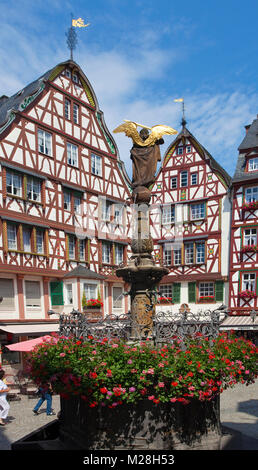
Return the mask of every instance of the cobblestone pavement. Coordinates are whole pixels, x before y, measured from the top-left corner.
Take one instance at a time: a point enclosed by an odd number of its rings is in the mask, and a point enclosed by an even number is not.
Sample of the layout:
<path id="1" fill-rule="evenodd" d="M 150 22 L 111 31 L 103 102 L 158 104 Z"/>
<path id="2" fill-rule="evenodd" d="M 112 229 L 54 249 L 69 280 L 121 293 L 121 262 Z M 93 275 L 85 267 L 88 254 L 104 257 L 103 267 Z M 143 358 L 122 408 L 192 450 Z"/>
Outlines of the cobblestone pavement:
<path id="1" fill-rule="evenodd" d="M 220 400 L 220 416 L 222 424 L 232 429 L 242 433 L 242 450 L 258 450 L 258 379 L 256 383 L 248 386 L 239 385 L 232 389 L 229 389 L 222 393 Z M 46 405 L 44 402 L 40 410 L 40 414 L 35 416 L 32 410 L 39 398 L 29 398 L 23 395 L 20 401 L 11 401 L 8 422 L 5 427 L 0 427 L 0 450 L 11 450 L 11 444 L 55 419 L 57 416 L 46 416 Z M 59 396 L 53 396 L 53 408 L 56 414 L 60 411 L 60 403 Z"/>

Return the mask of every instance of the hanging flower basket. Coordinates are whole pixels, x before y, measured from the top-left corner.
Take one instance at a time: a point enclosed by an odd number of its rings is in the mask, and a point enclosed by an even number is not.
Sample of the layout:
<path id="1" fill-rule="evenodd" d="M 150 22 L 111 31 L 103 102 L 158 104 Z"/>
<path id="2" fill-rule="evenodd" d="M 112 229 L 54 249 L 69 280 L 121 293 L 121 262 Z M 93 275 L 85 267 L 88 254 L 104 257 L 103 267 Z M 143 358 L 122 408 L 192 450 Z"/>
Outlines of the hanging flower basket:
<path id="1" fill-rule="evenodd" d="M 238 295 L 239 297 L 243 299 L 247 299 L 250 298 L 248 299 L 256 298 L 257 296 L 255 292 L 254 291 L 246 290 L 241 292 Z"/>
<path id="2" fill-rule="evenodd" d="M 252 252 L 256 252 L 258 251 L 258 247 L 257 246 L 252 244 L 253 245 L 247 245 L 242 247 L 241 250 L 243 253 Z"/>

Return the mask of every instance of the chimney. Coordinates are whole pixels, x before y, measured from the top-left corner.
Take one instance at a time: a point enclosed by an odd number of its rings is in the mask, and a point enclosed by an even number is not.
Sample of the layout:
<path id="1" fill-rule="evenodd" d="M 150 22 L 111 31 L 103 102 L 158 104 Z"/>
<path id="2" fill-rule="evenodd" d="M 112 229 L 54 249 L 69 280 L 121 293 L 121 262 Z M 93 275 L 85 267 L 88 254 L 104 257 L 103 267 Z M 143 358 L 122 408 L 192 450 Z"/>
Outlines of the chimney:
<path id="1" fill-rule="evenodd" d="M 251 126 L 251 124 L 245 126 L 246 131 L 246 135 L 248 133 L 249 129 Z"/>

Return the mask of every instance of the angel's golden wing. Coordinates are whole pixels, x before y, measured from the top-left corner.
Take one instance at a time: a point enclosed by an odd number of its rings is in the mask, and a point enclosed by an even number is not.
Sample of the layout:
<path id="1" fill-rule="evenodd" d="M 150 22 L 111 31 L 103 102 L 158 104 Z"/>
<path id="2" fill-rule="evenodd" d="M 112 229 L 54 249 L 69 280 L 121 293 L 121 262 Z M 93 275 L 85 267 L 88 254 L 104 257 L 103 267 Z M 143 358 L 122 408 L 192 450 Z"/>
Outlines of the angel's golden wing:
<path id="1" fill-rule="evenodd" d="M 163 135 L 172 135 L 177 134 L 177 131 L 171 127 L 166 125 L 156 125 L 151 128 L 151 132 L 149 136 L 145 141 L 144 144 L 145 146 L 149 146 L 154 145 L 155 141 L 161 138 L 162 138 Z"/>
<path id="2" fill-rule="evenodd" d="M 138 144 L 142 146 L 143 144 L 145 145 L 144 141 L 141 138 L 137 130 L 137 124 L 131 121 L 126 121 L 126 122 L 120 125 L 115 129 L 112 131 L 115 133 L 124 132 L 126 136 L 132 138 L 133 142 Z"/>

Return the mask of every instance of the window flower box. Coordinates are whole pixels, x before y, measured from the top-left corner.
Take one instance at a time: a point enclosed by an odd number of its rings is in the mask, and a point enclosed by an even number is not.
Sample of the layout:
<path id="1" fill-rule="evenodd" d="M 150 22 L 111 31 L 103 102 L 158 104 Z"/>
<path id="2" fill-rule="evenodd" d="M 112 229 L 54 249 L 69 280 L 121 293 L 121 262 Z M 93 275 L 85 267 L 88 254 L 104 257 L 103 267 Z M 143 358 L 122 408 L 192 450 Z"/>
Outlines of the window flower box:
<path id="1" fill-rule="evenodd" d="M 258 209 L 258 201 L 254 201 L 252 202 L 248 202 L 243 204 L 242 209 L 245 211 L 256 209 Z"/>
<path id="2" fill-rule="evenodd" d="M 247 299 L 250 298 L 248 299 L 256 298 L 257 296 L 255 292 L 254 291 L 246 290 L 241 292 L 238 295 L 239 297 L 243 299 Z"/>
<path id="3" fill-rule="evenodd" d="M 214 302 L 215 298 L 214 295 L 208 295 L 206 296 L 200 296 L 199 299 L 200 302 Z"/>
<path id="4" fill-rule="evenodd" d="M 241 250 L 243 253 L 252 252 L 256 252 L 258 251 L 258 247 L 257 246 L 252 244 L 253 245 L 247 245 L 242 247 Z"/>
<path id="5" fill-rule="evenodd" d="M 83 310 L 85 311 L 94 310 L 101 310 L 101 309 L 103 306 L 103 302 L 98 299 L 89 299 L 91 300 L 87 300 L 83 306 Z"/>
<path id="6" fill-rule="evenodd" d="M 159 297 L 158 299 L 158 303 L 161 304 L 169 304 L 173 303 L 173 299 L 170 297 Z"/>

